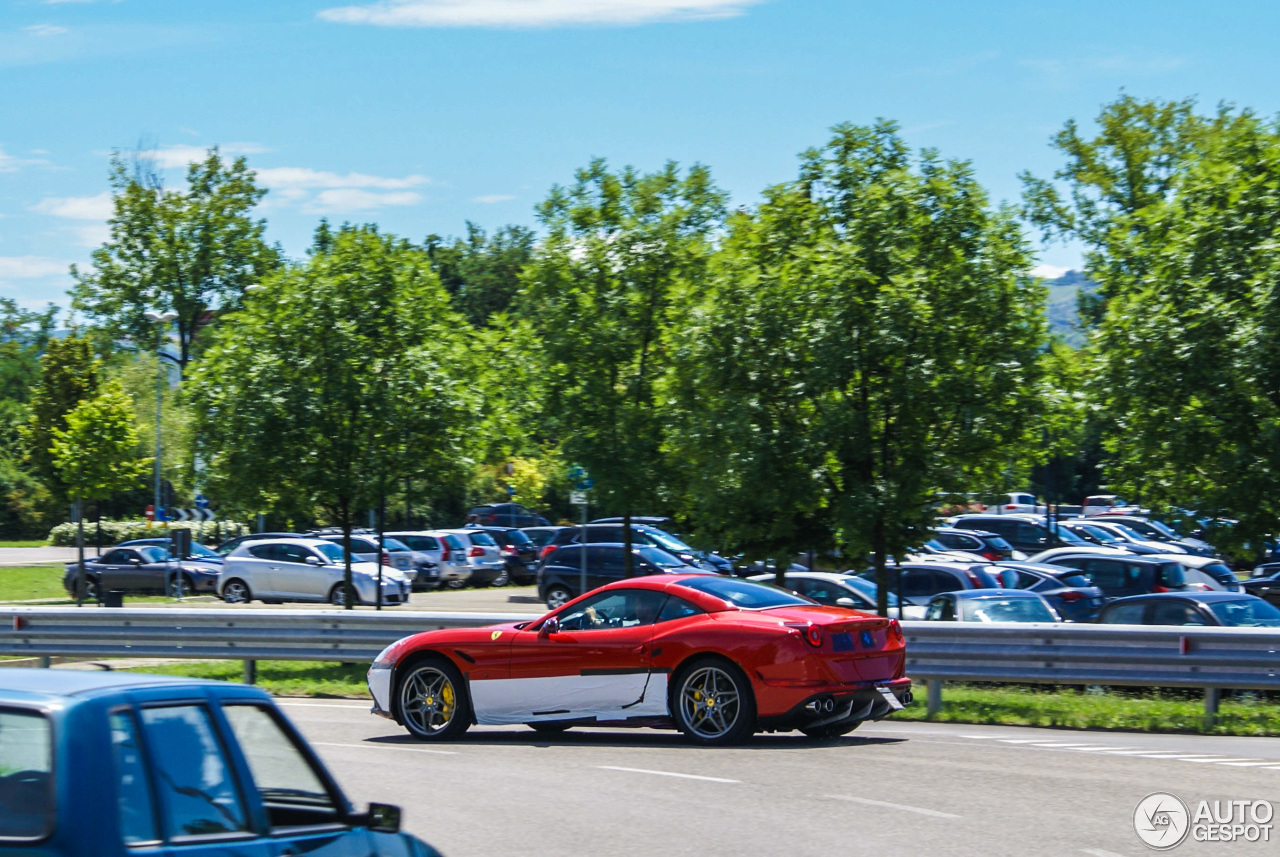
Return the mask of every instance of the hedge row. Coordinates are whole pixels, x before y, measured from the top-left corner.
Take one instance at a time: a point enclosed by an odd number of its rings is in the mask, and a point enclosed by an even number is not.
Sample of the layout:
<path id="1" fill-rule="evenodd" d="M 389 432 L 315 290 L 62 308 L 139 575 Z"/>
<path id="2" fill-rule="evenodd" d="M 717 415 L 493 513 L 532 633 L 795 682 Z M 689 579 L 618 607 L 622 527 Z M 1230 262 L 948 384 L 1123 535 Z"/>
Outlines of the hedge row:
<path id="1" fill-rule="evenodd" d="M 109 521 L 104 519 L 101 523 L 103 544 L 115 544 L 126 540 L 162 536 L 167 531 L 160 525 L 147 526 L 148 522 L 143 520 Z M 232 521 L 216 521 L 211 523 L 183 522 L 169 522 L 169 528 L 185 528 L 193 531 L 193 539 L 212 544 L 250 532 L 248 524 Z M 69 522 L 54 527 L 49 536 L 49 544 L 56 546 L 76 546 L 76 524 Z M 85 543 L 91 545 L 97 541 L 97 523 L 85 520 Z"/>

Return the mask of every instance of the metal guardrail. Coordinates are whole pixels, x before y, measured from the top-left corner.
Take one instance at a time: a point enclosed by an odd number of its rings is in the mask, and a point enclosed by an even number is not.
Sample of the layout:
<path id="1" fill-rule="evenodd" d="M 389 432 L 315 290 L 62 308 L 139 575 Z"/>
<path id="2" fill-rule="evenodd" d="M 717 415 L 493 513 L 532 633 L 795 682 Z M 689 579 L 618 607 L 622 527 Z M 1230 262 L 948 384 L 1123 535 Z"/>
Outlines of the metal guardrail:
<path id="1" fill-rule="evenodd" d="M 927 683 L 929 710 L 938 710 L 943 681 L 974 681 L 1205 688 L 1206 713 L 1215 713 L 1222 688 L 1280 690 L 1280 630 L 1273 629 L 904 621 L 907 644 L 907 675 Z M 55 656 L 230 659 L 246 661 L 246 680 L 252 680 L 254 661 L 265 660 L 370 661 L 386 645 L 408 635 L 434 629 L 469 627 L 528 619 L 532 614 L 264 609 L 206 609 L 13 607 L 0 610 L 0 655 L 31 657 Z"/>

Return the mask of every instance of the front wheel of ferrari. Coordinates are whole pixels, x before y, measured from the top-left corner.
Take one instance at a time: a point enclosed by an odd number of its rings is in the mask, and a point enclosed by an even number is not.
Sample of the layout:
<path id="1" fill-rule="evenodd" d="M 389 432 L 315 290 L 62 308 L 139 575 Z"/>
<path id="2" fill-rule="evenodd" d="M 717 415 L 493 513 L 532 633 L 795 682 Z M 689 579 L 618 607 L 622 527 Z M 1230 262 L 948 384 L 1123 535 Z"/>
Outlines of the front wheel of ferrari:
<path id="1" fill-rule="evenodd" d="M 738 668 L 719 658 L 698 658 L 682 669 L 674 685 L 671 709 L 677 726 L 691 740 L 701 745 L 718 746 L 741 743 L 754 732 L 756 711 L 753 693 L 748 681 Z"/>
<path id="2" fill-rule="evenodd" d="M 404 726 L 415 737 L 423 740 L 446 741 L 459 737 L 470 727 L 471 713 L 461 674 L 453 665 L 442 659 L 432 659 L 411 665 L 398 681 L 397 706 Z"/>

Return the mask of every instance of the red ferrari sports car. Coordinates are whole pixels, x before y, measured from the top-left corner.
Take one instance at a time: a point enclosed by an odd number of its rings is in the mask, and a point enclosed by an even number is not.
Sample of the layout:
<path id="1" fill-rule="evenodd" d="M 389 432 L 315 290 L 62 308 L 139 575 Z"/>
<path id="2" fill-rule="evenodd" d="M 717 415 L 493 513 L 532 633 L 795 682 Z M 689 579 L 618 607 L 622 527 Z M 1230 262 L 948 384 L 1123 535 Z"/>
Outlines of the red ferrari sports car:
<path id="1" fill-rule="evenodd" d="M 811 736 L 832 737 L 849 732 L 866 720 L 877 720 L 911 702 L 911 680 L 904 677 L 905 645 L 899 622 L 862 612 L 823 605 L 764 583 L 718 576 L 665 575 L 620 580 L 588 593 L 531 622 L 425 632 L 395 642 L 378 656 L 367 674 L 375 712 L 394 719 L 420 740 L 447 740 L 458 737 L 473 724 L 526 724 L 539 731 L 559 731 L 578 725 L 677 727 L 696 743 L 712 745 L 739 742 L 757 731 L 799 730 Z"/>

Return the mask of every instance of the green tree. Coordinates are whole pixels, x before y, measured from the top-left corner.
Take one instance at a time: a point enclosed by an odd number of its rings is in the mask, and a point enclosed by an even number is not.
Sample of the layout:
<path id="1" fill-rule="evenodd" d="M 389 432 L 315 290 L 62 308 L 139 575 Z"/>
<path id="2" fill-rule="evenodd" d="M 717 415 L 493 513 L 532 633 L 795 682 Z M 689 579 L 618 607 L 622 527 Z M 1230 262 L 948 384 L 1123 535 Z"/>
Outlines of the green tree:
<path id="1" fill-rule="evenodd" d="M 443 285 L 453 298 L 454 306 L 476 326 L 493 325 L 497 315 L 508 311 L 520 287 L 520 275 L 533 257 L 534 233 L 525 227 L 510 225 L 500 229 L 490 236 L 479 226 L 468 220 L 466 237 L 447 242 L 436 235 L 427 236 L 426 247 L 433 266 Z"/>
<path id="2" fill-rule="evenodd" d="M 52 461 L 76 506 L 78 563 L 77 604 L 81 604 L 84 598 L 83 505 L 85 500 L 105 499 L 115 491 L 130 487 L 147 471 L 148 460 L 137 457 L 140 441 L 133 424 L 132 405 L 122 388 L 114 382 L 108 381 L 102 385 L 96 395 L 81 401 L 65 415 L 65 428 L 53 428 L 50 452 Z"/>
<path id="3" fill-rule="evenodd" d="M 209 313 L 235 308 L 242 302 L 245 287 L 256 283 L 279 265 L 279 252 L 264 243 L 265 220 L 253 220 L 249 213 L 266 192 L 255 184 L 254 175 L 242 157 L 227 165 L 214 147 L 203 161 L 188 166 L 186 191 L 165 190 L 154 171 L 135 162 L 133 171 L 118 154 L 113 158 L 111 178 L 114 202 L 110 239 L 92 253 L 92 269 L 83 272 L 73 265 L 73 306 L 101 324 L 110 337 L 125 337 L 148 350 L 155 338 L 155 325 L 145 317 L 147 312 L 175 311 L 179 366 L 184 369 L 192 358 L 199 329 L 209 322 Z"/>
<path id="4" fill-rule="evenodd" d="M 873 554 L 882 614 L 887 608 L 887 557 L 901 555 L 928 537 L 936 492 L 966 485 L 997 485 L 1023 473 L 1041 434 L 1044 289 L 1025 274 L 1031 258 L 1012 211 L 992 209 L 966 162 L 941 160 L 932 151 L 914 159 L 891 122 L 870 127 L 837 125 L 827 146 L 804 154 L 798 180 L 769 189 L 757 213 L 737 215 L 681 352 L 681 424 L 670 451 L 693 463 L 695 511 L 707 528 L 741 537 L 744 525 L 760 527 L 759 548 L 812 547 L 820 527 L 850 558 Z"/>
<path id="5" fill-rule="evenodd" d="M 1108 212 L 1097 230 L 1071 233 L 1089 246 L 1091 273 L 1108 297 L 1090 342 L 1090 397 L 1104 420 L 1108 483 L 1148 504 L 1192 508 L 1207 516 L 1238 519 L 1228 538 L 1257 545 L 1280 530 L 1280 312 L 1280 194 L 1280 124 L 1224 106 L 1208 117 L 1191 114 L 1189 103 L 1179 102 L 1180 125 L 1190 141 L 1159 190 L 1130 209 Z M 1105 107 L 1099 124 L 1106 129 L 1132 119 L 1129 99 Z M 1073 199 L 1097 193 L 1092 175 L 1067 177 Z M 1148 101 L 1139 115 L 1166 115 L 1171 105 Z M 1084 145 L 1101 146 L 1103 136 Z"/>
<path id="6" fill-rule="evenodd" d="M 22 432 L 26 463 L 31 473 L 42 482 L 59 502 L 69 496 L 68 487 L 63 478 L 61 469 L 56 465 L 52 451 L 55 433 L 66 428 L 67 415 L 80 403 L 97 395 L 102 381 L 103 367 L 96 357 L 90 340 L 84 337 L 72 335 L 64 338 L 48 340 L 45 352 L 40 359 L 40 379 L 32 391 L 27 422 Z"/>
<path id="7" fill-rule="evenodd" d="M 683 298 L 702 280 L 713 249 L 712 239 L 723 220 L 725 195 L 713 185 L 708 169 L 696 165 L 683 174 L 673 162 L 653 174 L 641 174 L 631 168 L 612 173 L 601 159 L 579 172 L 570 188 L 555 187 L 538 212 L 548 233 L 527 272 L 521 307 L 535 330 L 545 375 L 547 434 L 562 441 L 565 458 L 583 465 L 595 479 L 598 504 L 629 515 L 656 508 L 663 498 L 662 449 L 666 434 L 660 389 L 670 366 L 669 344 L 672 327 L 683 323 Z"/>
<path id="8" fill-rule="evenodd" d="M 243 509 L 322 510 L 343 532 L 346 545 L 359 516 L 379 503 L 397 480 L 445 471 L 468 459 L 470 436 L 478 405 L 470 379 L 475 371 L 462 319 L 453 312 L 424 251 L 366 226 L 323 231 L 307 262 L 274 275 L 218 330 L 217 339 L 192 375 L 191 393 L 200 421 L 198 434 L 208 465 L 212 492 Z M 345 577 L 346 606 L 352 607 L 349 556 Z"/>

